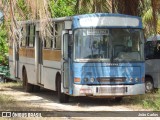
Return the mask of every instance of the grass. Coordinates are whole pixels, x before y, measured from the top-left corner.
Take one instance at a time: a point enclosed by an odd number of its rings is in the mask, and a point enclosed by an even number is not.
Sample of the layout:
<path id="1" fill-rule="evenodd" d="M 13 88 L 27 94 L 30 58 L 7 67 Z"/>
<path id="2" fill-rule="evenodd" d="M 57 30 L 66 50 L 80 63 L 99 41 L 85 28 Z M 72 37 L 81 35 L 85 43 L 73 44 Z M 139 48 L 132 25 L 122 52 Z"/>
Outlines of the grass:
<path id="1" fill-rule="evenodd" d="M 13 88 L 11 87 L 17 88 L 21 88 L 22 86 L 22 82 L 10 82 L 6 83 L 0 83 L 0 88 L 7 88 L 5 87 L 9 88 Z"/>
<path id="2" fill-rule="evenodd" d="M 125 104 L 129 106 L 135 106 L 137 109 L 139 106 L 140 110 L 141 108 L 144 109 L 156 111 L 160 111 L 160 90 L 155 93 L 148 93 L 144 95 L 133 96 L 129 98 L 124 99 L 122 103 L 123 104 Z"/>
<path id="3" fill-rule="evenodd" d="M 153 94 L 148 94 L 146 95 L 144 100 L 142 101 L 144 108 L 150 108 L 154 110 L 155 111 L 159 111 L 160 109 L 160 90 L 155 93 Z"/>

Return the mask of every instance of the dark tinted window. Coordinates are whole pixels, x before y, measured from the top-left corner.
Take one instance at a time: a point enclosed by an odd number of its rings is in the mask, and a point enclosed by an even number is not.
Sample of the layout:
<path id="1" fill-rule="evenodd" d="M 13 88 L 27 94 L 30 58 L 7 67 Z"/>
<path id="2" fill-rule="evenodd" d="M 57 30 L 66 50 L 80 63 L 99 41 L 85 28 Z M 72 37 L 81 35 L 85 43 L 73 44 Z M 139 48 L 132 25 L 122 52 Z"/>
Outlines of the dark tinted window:
<path id="1" fill-rule="evenodd" d="M 30 25 L 29 38 L 29 47 L 34 47 L 35 35 L 35 25 Z"/>
<path id="2" fill-rule="evenodd" d="M 146 43 L 145 48 L 145 53 L 146 59 L 160 59 L 160 41 L 150 41 Z"/>

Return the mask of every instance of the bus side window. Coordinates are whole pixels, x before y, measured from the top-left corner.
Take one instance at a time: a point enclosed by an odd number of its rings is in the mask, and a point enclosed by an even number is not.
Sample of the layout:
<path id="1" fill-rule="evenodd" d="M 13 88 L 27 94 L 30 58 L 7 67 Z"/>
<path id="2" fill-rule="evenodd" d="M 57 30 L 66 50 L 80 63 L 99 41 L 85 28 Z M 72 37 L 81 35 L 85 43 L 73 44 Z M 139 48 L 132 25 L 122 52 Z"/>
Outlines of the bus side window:
<path id="1" fill-rule="evenodd" d="M 154 49 L 154 58 L 156 59 L 160 59 L 160 43 L 158 41 Z"/>
<path id="2" fill-rule="evenodd" d="M 52 37 L 51 36 L 47 36 L 44 41 L 44 48 L 47 48 L 48 49 L 52 48 Z"/>
<path id="3" fill-rule="evenodd" d="M 35 25 L 30 25 L 29 38 L 29 47 L 34 47 L 35 35 Z"/>
<path id="4" fill-rule="evenodd" d="M 26 35 L 27 37 L 26 30 L 26 26 L 24 25 L 21 30 L 22 34 L 22 37 L 21 46 L 24 47 L 26 46 Z"/>
<path id="5" fill-rule="evenodd" d="M 28 48 L 29 44 L 29 40 L 30 32 L 30 28 L 29 24 L 26 24 L 26 45 Z"/>
<path id="6" fill-rule="evenodd" d="M 61 49 L 61 38 L 62 24 L 61 23 L 57 23 L 56 25 L 55 23 L 55 34 L 54 39 L 55 37 L 54 41 L 55 39 L 54 44 L 55 49 Z"/>
<path id="7" fill-rule="evenodd" d="M 151 42 L 147 42 L 145 46 L 145 53 L 146 59 L 159 59 L 160 57 L 160 49 L 159 45 L 160 45 L 157 41 L 157 43 Z"/>
<path id="8" fill-rule="evenodd" d="M 45 37 L 44 44 L 44 48 L 50 49 L 51 47 L 52 49 L 53 41 L 53 28 L 51 27 L 47 32 Z"/>

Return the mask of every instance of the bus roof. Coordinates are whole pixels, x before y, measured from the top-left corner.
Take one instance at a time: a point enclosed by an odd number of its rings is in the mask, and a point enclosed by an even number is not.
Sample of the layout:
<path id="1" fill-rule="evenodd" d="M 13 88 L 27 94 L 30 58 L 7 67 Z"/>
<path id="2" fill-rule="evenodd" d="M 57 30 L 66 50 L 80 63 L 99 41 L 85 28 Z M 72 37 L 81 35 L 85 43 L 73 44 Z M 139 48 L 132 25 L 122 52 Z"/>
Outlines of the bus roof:
<path id="1" fill-rule="evenodd" d="M 143 28 L 142 25 L 142 21 L 140 17 L 128 15 L 121 14 L 105 13 L 92 13 L 94 14 L 89 14 L 79 15 L 73 16 L 73 29 L 82 28 L 87 28 L 91 27 L 95 28 L 99 27 L 100 28 L 104 27 L 105 28 L 138 28 L 142 29 Z"/>
<path id="2" fill-rule="evenodd" d="M 45 22 L 49 21 L 54 22 L 73 21 L 72 25 L 72 29 L 83 28 L 116 28 L 137 28 L 141 29 L 143 28 L 142 23 L 141 17 L 128 15 L 122 14 L 104 13 L 93 13 L 91 14 L 86 14 L 71 16 L 66 17 L 52 18 L 46 19 L 39 21 L 41 20 L 33 20 L 19 21 L 20 24 L 30 24 L 34 23 Z"/>
<path id="3" fill-rule="evenodd" d="M 150 36 L 147 40 L 147 41 L 151 41 L 160 40 L 160 35 L 158 34 L 156 35 Z"/>

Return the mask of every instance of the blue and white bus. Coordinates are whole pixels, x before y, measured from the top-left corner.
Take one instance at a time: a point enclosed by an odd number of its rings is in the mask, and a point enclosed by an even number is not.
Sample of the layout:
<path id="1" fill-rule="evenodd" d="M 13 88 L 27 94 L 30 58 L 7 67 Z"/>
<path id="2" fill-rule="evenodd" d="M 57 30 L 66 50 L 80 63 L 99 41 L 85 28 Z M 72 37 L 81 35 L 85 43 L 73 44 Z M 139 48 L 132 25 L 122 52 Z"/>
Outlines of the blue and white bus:
<path id="1" fill-rule="evenodd" d="M 11 73 L 16 77 L 23 80 L 23 85 L 26 91 L 31 92 L 40 88 L 41 87 L 57 91 L 60 103 L 68 102 L 70 96 L 78 96 L 101 97 L 113 97 L 118 100 L 125 96 L 129 96 L 143 94 L 145 93 L 145 88 L 144 79 L 145 75 L 144 60 L 144 38 L 141 18 L 133 16 L 119 14 L 99 13 L 78 15 L 72 17 L 58 18 L 51 19 L 52 25 L 52 37 L 41 37 L 40 32 L 41 23 L 38 21 L 21 21 L 20 23 L 22 27 L 22 40 L 21 47 L 15 50 L 15 42 L 10 48 L 10 61 Z M 16 51 L 19 54 L 15 54 Z M 18 57 L 14 56 L 18 55 Z"/>

